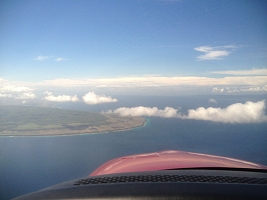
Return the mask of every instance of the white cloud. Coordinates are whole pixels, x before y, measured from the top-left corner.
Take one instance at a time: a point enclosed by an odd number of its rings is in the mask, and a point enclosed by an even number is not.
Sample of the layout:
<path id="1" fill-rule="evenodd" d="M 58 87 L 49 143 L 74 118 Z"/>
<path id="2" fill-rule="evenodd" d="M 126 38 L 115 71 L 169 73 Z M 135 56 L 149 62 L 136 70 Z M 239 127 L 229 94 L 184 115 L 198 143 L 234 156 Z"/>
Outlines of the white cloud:
<path id="1" fill-rule="evenodd" d="M 257 102 L 256 103 L 249 101 L 244 104 L 240 103 L 233 104 L 225 108 L 216 108 L 210 107 L 208 108 L 200 107 L 196 109 L 192 109 L 188 110 L 188 115 L 183 117 L 186 119 L 204 120 L 216 122 L 231 123 L 256 123 L 267 122 L 267 117 L 265 114 L 265 100 Z"/>
<path id="2" fill-rule="evenodd" d="M 240 89 L 240 91 L 245 92 L 259 92 L 263 91 L 267 92 L 267 85 L 266 85 L 262 87 L 250 87 L 247 89 Z"/>
<path id="3" fill-rule="evenodd" d="M 31 92 L 26 92 L 28 93 L 23 93 L 16 96 L 15 99 L 35 99 L 36 98 L 35 94 L 34 94 Z"/>
<path id="4" fill-rule="evenodd" d="M 62 102 L 69 102 L 67 101 L 75 102 L 79 101 L 79 97 L 78 99 L 77 95 L 72 96 L 68 95 L 61 95 L 55 96 L 51 93 L 53 92 L 49 92 L 47 91 L 43 93 L 47 95 L 45 98 L 45 100 L 49 101 Z"/>
<path id="5" fill-rule="evenodd" d="M 209 99 L 210 104 L 211 103 L 215 103 L 216 105 L 217 101 L 214 99 Z"/>
<path id="6" fill-rule="evenodd" d="M 23 99 L 32 99 L 36 98 L 36 95 L 33 93 L 33 89 L 25 86 L 19 86 L 8 83 L 10 82 L 4 79 L 0 79 L 1 84 L 0 87 L 0 98 L 6 98 Z"/>
<path id="7" fill-rule="evenodd" d="M 0 99 L 2 97 L 6 98 L 10 98 L 14 96 L 11 94 L 4 93 L 0 93 Z"/>
<path id="8" fill-rule="evenodd" d="M 221 89 L 216 87 L 215 86 L 212 90 L 212 92 L 214 92 L 219 93 L 217 92 L 221 93 L 225 90 L 222 88 Z"/>
<path id="9" fill-rule="evenodd" d="M 34 93 L 30 92 L 25 92 L 21 93 L 0 93 L 0 98 L 7 98 L 22 99 L 35 99 L 36 97 L 36 95 Z"/>
<path id="10" fill-rule="evenodd" d="M 150 116 L 170 118 L 190 119 L 199 120 L 204 120 L 216 122 L 229 123 L 256 123 L 267 122 L 267 117 L 265 114 L 265 100 L 257 102 L 253 102 L 249 101 L 243 104 L 241 103 L 236 103 L 229 106 L 225 108 L 216 108 L 210 107 L 208 108 L 200 107 L 196 109 L 192 109 L 188 110 L 188 115 L 182 115 L 179 110 L 171 107 L 167 107 L 163 110 L 161 110 L 156 107 L 150 108 L 152 107 L 144 107 L 142 106 L 129 108 L 123 107 L 114 110 L 114 111 L 110 110 L 106 113 L 116 113 L 122 116 Z"/>
<path id="11" fill-rule="evenodd" d="M 33 59 L 35 60 L 42 61 L 49 60 L 53 60 L 57 62 L 63 61 L 64 60 L 68 60 L 66 58 L 60 57 L 55 58 L 55 56 L 44 56 L 40 55 L 35 58 Z"/>
<path id="12" fill-rule="evenodd" d="M 53 57 L 51 56 L 44 56 L 40 55 L 35 58 L 33 59 L 35 60 L 42 61 L 47 60 Z"/>
<path id="13" fill-rule="evenodd" d="M 121 115 L 122 116 L 153 116 L 169 118 L 180 117 L 180 115 L 178 112 L 178 110 L 170 107 L 167 107 L 163 110 L 161 110 L 156 107 L 150 108 L 152 107 L 146 107 L 140 106 L 138 107 L 134 107 L 130 108 L 122 107 L 117 109 L 113 111 L 108 111 L 108 113 L 116 113 Z"/>
<path id="14" fill-rule="evenodd" d="M 109 96 L 102 95 L 98 95 L 93 92 L 90 92 L 86 94 L 83 97 L 83 101 L 87 104 L 93 105 L 96 104 L 106 103 L 113 102 L 117 102 L 118 100 Z"/>
<path id="15" fill-rule="evenodd" d="M 233 45 L 227 45 L 225 46 L 219 46 L 215 47 L 207 46 L 202 46 L 194 48 L 194 50 L 205 53 L 203 54 L 205 55 L 201 55 L 196 58 L 199 60 L 215 60 L 222 59 L 224 57 L 229 55 L 231 50 L 237 48 L 237 46 Z"/>
<path id="16" fill-rule="evenodd" d="M 34 90 L 30 88 L 29 87 L 21 86 L 10 85 L 7 85 L 0 87 L 0 92 L 28 92 Z"/>
<path id="17" fill-rule="evenodd" d="M 225 92 L 230 93 L 245 93 L 243 92 L 250 93 L 263 92 L 267 92 L 267 85 L 263 85 L 265 86 L 255 86 L 257 87 L 250 86 L 246 86 L 238 87 L 234 86 L 232 87 L 220 88 L 214 87 L 212 90 L 212 92 L 219 93 L 221 93 L 225 91 Z"/>

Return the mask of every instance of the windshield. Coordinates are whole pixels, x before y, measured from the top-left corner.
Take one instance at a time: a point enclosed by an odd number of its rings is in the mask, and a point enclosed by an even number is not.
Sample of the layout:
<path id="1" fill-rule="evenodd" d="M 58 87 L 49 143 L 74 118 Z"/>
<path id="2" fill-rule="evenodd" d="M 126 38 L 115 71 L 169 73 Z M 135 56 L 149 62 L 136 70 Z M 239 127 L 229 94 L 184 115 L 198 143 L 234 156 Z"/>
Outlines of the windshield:
<path id="1" fill-rule="evenodd" d="M 267 42 L 266 1 L 242 1 L 236 0 L 214 1 L 182 0 L 142 0 L 122 1 L 99 0 L 35 1 L 28 0 L 18 1 L 12 0 L 0 2 L 0 162 L 1 191 L 0 199 L 8 199 L 65 181 L 81 177 L 87 176 L 106 161 L 123 156 L 172 150 L 217 155 L 267 165 L 267 118 L 266 114 L 267 82 Z"/>

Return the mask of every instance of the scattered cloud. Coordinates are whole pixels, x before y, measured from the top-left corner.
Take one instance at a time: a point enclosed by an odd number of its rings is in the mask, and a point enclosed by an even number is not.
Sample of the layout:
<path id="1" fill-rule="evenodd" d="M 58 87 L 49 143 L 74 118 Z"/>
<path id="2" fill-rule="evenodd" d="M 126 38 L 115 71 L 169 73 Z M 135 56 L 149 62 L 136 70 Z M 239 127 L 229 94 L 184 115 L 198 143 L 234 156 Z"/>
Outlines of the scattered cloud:
<path id="1" fill-rule="evenodd" d="M 224 93 L 222 92 L 231 93 L 244 93 L 244 92 L 248 93 L 259 92 L 257 93 L 262 92 L 260 93 L 265 92 L 267 92 L 267 85 L 263 85 L 265 86 L 260 86 L 252 87 L 254 86 L 249 86 L 235 87 L 237 86 L 231 87 L 222 88 L 214 87 L 212 90 L 212 92 L 219 93 Z"/>
<path id="2" fill-rule="evenodd" d="M 83 97 L 83 101 L 87 104 L 91 105 L 104 103 L 117 102 L 118 100 L 109 96 L 102 95 L 98 95 L 93 92 L 90 92 L 86 94 Z"/>
<path id="3" fill-rule="evenodd" d="M 214 99 L 209 99 L 210 104 L 211 103 L 215 103 L 216 105 L 217 101 Z"/>
<path id="4" fill-rule="evenodd" d="M 36 96 L 33 92 L 33 89 L 25 86 L 18 86 L 10 84 L 7 80 L 3 79 L 0 79 L 0 84 L 1 82 L 0 89 L 0 98 L 6 98 L 23 99 L 32 99 L 36 98 Z"/>
<path id="5" fill-rule="evenodd" d="M 216 108 L 210 107 L 208 108 L 200 107 L 196 109 L 192 109 L 188 110 L 188 114 L 186 115 L 181 114 L 178 109 L 175 109 L 171 107 L 167 107 L 163 110 L 161 110 L 156 107 L 150 108 L 152 107 L 144 107 L 142 106 L 129 108 L 123 107 L 114 110 L 114 111 L 110 110 L 106 113 L 116 113 L 122 116 L 150 116 L 170 118 L 190 119 L 199 120 L 203 120 L 216 122 L 229 123 L 258 123 L 267 122 L 267 117 L 265 114 L 265 100 L 257 102 L 253 102 L 249 101 L 243 104 L 241 103 L 236 103 L 229 106 L 225 108 Z"/>
<path id="6" fill-rule="evenodd" d="M 236 103 L 229 106 L 225 108 L 216 108 L 210 107 L 208 108 L 200 107 L 196 109 L 192 109 L 188 110 L 188 115 L 183 118 L 187 119 L 204 120 L 216 122 L 231 123 L 256 123 L 267 122 L 267 117 L 265 114 L 265 100 L 257 102 L 253 102 L 249 101 L 243 104 L 241 103 Z"/>
<path id="7" fill-rule="evenodd" d="M 248 70 L 234 70 L 218 71 L 211 72 L 209 73 L 217 74 L 232 75 L 242 75 L 240 76 L 247 75 L 267 75 L 267 69 L 252 69 Z"/>
<path id="8" fill-rule="evenodd" d="M 78 99 L 77 95 L 72 96 L 68 95 L 61 95 L 55 96 L 51 93 L 53 92 L 49 92 L 47 91 L 43 93 L 47 95 L 45 98 L 45 100 L 49 101 L 62 102 L 75 102 L 79 101 L 79 97 Z"/>
<path id="9" fill-rule="evenodd" d="M 267 92 L 267 85 L 266 85 L 262 87 L 250 87 L 247 89 L 240 89 L 241 92 L 259 92 L 263 91 Z"/>
<path id="10" fill-rule="evenodd" d="M 3 85 L 0 89 L 0 92 L 28 92 L 34 90 L 28 87 L 22 86 L 6 85 L 4 87 Z"/>
<path id="11" fill-rule="evenodd" d="M 217 87 L 213 87 L 212 92 L 218 93 L 222 93 L 224 90 L 222 87 L 221 89 Z"/>
<path id="12" fill-rule="evenodd" d="M 108 113 L 116 113 L 121 115 L 122 116 L 154 116 L 168 118 L 180 117 L 178 110 L 170 107 L 167 107 L 163 110 L 161 110 L 156 107 L 146 107 L 140 106 L 138 107 L 134 107 L 130 108 L 122 107 L 117 109 L 113 111 L 108 111 Z"/>
<path id="13" fill-rule="evenodd" d="M 20 94 L 15 97 L 15 99 L 32 99 L 36 98 L 35 94 L 34 94 L 31 92 L 25 92 L 21 94 Z"/>
<path id="14" fill-rule="evenodd" d="M 226 45 L 224 46 L 219 46 L 215 47 L 207 46 L 202 46 L 194 48 L 194 50 L 204 53 L 204 55 L 201 55 L 196 58 L 199 60 L 218 60 L 223 58 L 224 57 L 229 55 L 231 51 L 232 50 L 237 48 L 237 46 L 233 45 Z"/>

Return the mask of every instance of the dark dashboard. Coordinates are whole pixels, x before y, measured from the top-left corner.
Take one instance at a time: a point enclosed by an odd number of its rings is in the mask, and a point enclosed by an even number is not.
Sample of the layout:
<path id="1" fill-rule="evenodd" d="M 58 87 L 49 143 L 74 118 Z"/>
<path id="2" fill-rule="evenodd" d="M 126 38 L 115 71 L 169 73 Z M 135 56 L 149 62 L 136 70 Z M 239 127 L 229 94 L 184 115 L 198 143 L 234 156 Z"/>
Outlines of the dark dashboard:
<path id="1" fill-rule="evenodd" d="M 34 193 L 32 193 L 16 198 L 16 200 L 37 199 L 267 199 L 267 173 L 263 170 L 249 170 L 209 169 L 181 169 L 177 170 L 168 170 L 147 172 L 125 173 L 87 177 L 80 179 L 70 181 L 47 188 Z"/>

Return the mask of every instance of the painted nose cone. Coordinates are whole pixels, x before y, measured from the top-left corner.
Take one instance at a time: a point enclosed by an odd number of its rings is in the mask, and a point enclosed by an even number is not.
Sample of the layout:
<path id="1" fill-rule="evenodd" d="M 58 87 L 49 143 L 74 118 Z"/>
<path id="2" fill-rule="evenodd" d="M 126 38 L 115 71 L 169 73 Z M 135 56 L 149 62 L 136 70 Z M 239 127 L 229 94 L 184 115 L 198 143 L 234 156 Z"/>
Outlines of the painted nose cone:
<path id="1" fill-rule="evenodd" d="M 231 168 L 238 168 L 261 169 L 266 169 L 267 171 L 267 166 L 265 166 L 254 163 L 236 159 L 205 154 L 194 153 L 190 152 L 178 151 L 169 150 L 169 151 L 156 152 L 154 153 L 140 154 L 122 157 L 111 160 L 107 162 L 98 168 L 89 175 L 94 176 L 107 174 L 111 174 L 131 172 L 152 171 L 164 170 L 173 169 L 196 168 L 214 167 Z"/>

